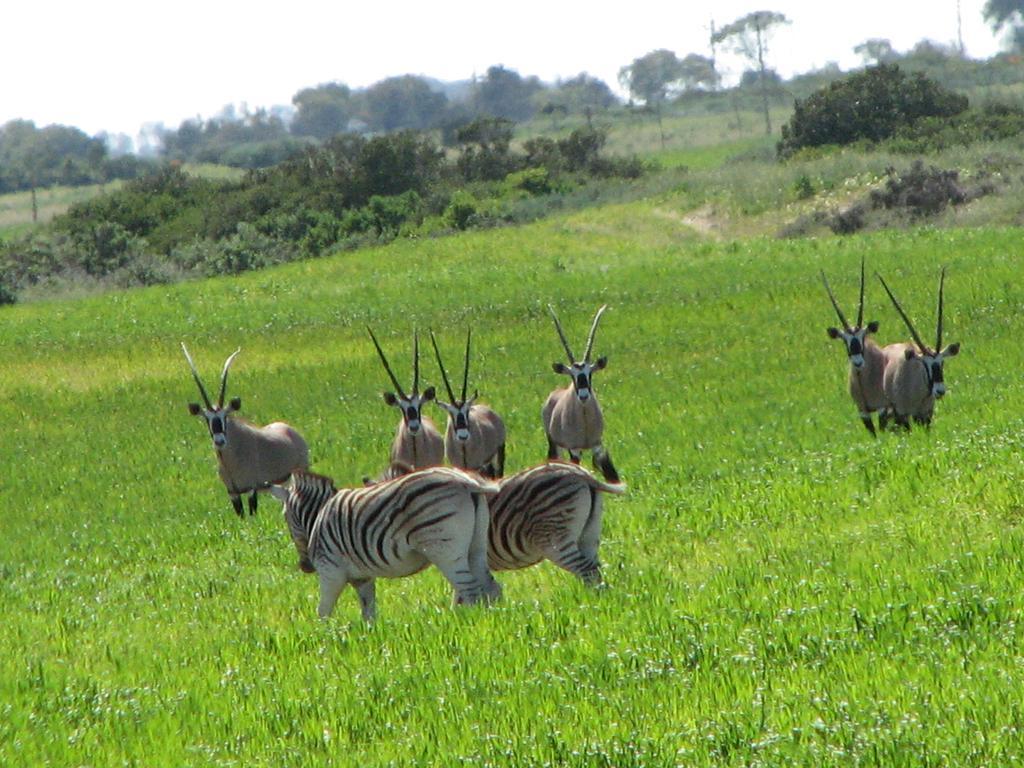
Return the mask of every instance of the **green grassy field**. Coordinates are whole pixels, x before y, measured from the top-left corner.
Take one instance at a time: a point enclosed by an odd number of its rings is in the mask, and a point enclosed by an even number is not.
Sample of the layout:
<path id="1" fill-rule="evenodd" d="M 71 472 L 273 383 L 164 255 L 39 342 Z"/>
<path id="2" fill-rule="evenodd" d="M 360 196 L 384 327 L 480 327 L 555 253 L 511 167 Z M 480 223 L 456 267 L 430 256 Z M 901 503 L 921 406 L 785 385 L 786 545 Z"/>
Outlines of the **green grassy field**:
<path id="1" fill-rule="evenodd" d="M 670 194 L 645 202 L 600 208 L 519 228 L 416 241 L 224 279 L 65 301 L 43 301 L 0 310 L 0 400 L 3 521 L 0 555 L 0 764 L 10 766 L 605 765 L 1009 765 L 1024 757 L 1024 707 L 1021 696 L 1024 560 L 1022 283 L 1019 229 L 914 231 L 838 239 L 705 241 L 682 221 L 691 200 Z M 606 443 L 630 491 L 607 502 L 602 555 L 610 588 L 593 592 L 548 564 L 499 576 L 506 598 L 495 608 L 452 609 L 447 585 L 436 571 L 378 585 L 378 623 L 363 625 L 353 591 L 344 592 L 331 621 L 316 619 L 317 579 L 301 574 L 277 504 L 267 496 L 256 518 L 236 519 L 218 478 L 206 428 L 185 409 L 197 395 L 177 343 L 186 340 L 211 386 L 227 353 L 242 345 L 229 387 L 254 421 L 286 419 L 305 432 L 316 468 L 347 484 L 383 466 L 397 416 L 379 397 L 387 382 L 363 327 L 373 325 L 403 379 L 408 376 L 411 328 L 433 328 L 448 349 L 472 326 L 476 351 L 472 383 L 508 422 L 510 472 L 544 458 L 539 406 L 558 380 L 549 365 L 562 354 L 544 304 L 554 303 L 573 340 L 582 338 L 596 305 L 609 303 L 594 350 L 610 360 L 596 380 L 608 422 Z M 931 431 L 869 439 L 845 391 L 845 355 L 824 331 L 835 320 L 817 274 L 823 267 L 851 314 L 860 257 L 892 284 L 927 337 L 933 325 L 937 269 L 948 264 L 946 336 L 964 347 L 945 369 L 950 391 Z M 866 314 L 881 321 L 884 342 L 905 337 L 898 318 L 872 280 Z M 431 384 L 439 378 L 429 358 L 423 371 Z"/>

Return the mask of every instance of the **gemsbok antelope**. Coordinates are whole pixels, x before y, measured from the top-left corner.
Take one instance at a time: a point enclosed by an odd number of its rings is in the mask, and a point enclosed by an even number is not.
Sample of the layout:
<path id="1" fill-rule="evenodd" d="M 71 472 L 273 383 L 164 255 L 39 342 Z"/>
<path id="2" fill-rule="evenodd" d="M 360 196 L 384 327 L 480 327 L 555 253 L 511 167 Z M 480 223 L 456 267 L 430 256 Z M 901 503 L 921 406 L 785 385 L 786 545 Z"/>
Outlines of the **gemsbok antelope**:
<path id="1" fill-rule="evenodd" d="M 222 370 L 220 391 L 216 406 L 212 403 L 190 354 L 182 341 L 181 346 L 203 400 L 205 408 L 196 403 L 188 403 L 189 412 L 195 416 L 203 416 L 207 424 L 218 460 L 219 475 L 227 490 L 236 514 L 243 516 L 241 495 L 249 493 L 248 506 L 250 514 L 255 514 L 257 507 L 257 491 L 265 489 L 268 484 L 285 482 L 293 471 L 308 469 L 308 444 L 293 427 L 283 422 L 275 422 L 260 428 L 234 415 L 241 407 L 241 398 L 232 398 L 226 406 L 224 402 L 229 368 L 240 351 L 236 350 L 225 362 Z"/>
<path id="2" fill-rule="evenodd" d="M 945 270 L 943 266 L 940 275 L 937 315 L 936 342 L 934 349 L 924 343 L 896 298 L 882 277 L 878 276 L 890 299 L 909 330 L 917 349 L 910 343 L 899 344 L 900 352 L 886 367 L 883 383 L 885 394 L 894 414 L 894 419 L 899 426 L 909 430 L 911 417 L 917 423 L 929 428 L 933 415 L 935 401 L 942 398 L 946 392 L 943 369 L 945 360 L 958 354 L 960 350 L 959 341 L 943 348 L 943 301 Z"/>
<path id="3" fill-rule="evenodd" d="M 455 604 L 468 604 L 499 599 L 502 590 L 487 568 L 488 496 L 498 491 L 494 484 L 478 476 L 448 467 L 433 467 L 369 486 L 337 490 L 330 478 L 313 473 L 295 472 L 290 487 L 271 486 L 270 492 L 284 504 L 284 516 L 299 557 L 299 568 L 308 573 L 317 572 L 320 586 L 319 616 L 324 619 L 331 614 L 342 588 L 351 583 L 357 591 L 364 619 L 371 622 L 376 616 L 375 579 L 405 577 L 416 573 L 434 563 L 453 587 Z"/>
<path id="4" fill-rule="evenodd" d="M 828 295 L 841 324 L 841 328 L 827 327 L 828 336 L 833 339 L 840 339 L 844 344 L 850 365 L 848 377 L 848 390 L 864 425 L 872 436 L 877 435 L 872 416 L 877 411 L 879 415 L 879 427 L 885 430 L 889 417 L 883 385 L 884 370 L 897 345 L 881 348 L 868 336 L 878 332 L 879 323 L 873 320 L 864 325 L 865 268 L 863 258 L 861 262 L 859 302 L 856 325 L 851 326 L 841 309 L 822 269 L 821 276 Z"/>
<path id="5" fill-rule="evenodd" d="M 559 362 L 553 363 L 553 371 L 570 376 L 571 386 L 551 391 L 542 409 L 542 420 L 548 441 L 548 459 L 559 459 L 559 449 L 567 449 L 572 463 L 579 463 L 582 450 L 591 450 L 595 464 L 610 483 L 619 483 L 619 478 L 608 453 L 602 443 L 604 420 L 593 386 L 592 375 L 607 366 L 607 357 L 602 356 L 592 363 L 590 359 L 599 320 L 608 305 L 601 306 L 594 316 L 582 361 L 576 361 L 554 309 L 549 304 L 548 308 L 554 321 L 559 337 L 568 357 L 569 365 Z"/>
<path id="6" fill-rule="evenodd" d="M 561 461 L 555 461 L 527 469 L 498 481 L 499 492 L 489 500 L 490 516 L 488 562 L 493 571 L 525 568 L 546 559 L 577 576 L 586 584 L 600 584 L 602 580 L 598 551 L 602 525 L 603 493 L 624 494 L 625 485 L 603 483 L 581 466 Z"/>
<path id="7" fill-rule="evenodd" d="M 433 331 L 429 334 L 449 399 L 448 403 L 435 398 L 435 403 L 448 414 L 447 428 L 444 441 L 446 457 L 453 466 L 478 472 L 490 478 L 502 477 L 504 468 L 506 432 L 504 423 L 495 411 L 486 405 L 476 403 L 479 393 L 475 390 L 472 397 L 467 399 L 471 336 L 471 331 L 467 329 L 467 337 L 461 398 L 455 398 Z"/>
<path id="8" fill-rule="evenodd" d="M 414 375 L 411 395 L 406 395 L 391 368 L 383 351 L 372 330 L 368 327 L 368 331 L 383 365 L 397 392 L 383 392 L 383 398 L 388 405 L 399 408 L 402 418 L 398 425 L 390 453 L 390 462 L 404 464 L 416 469 L 443 464 L 444 444 L 439 432 L 431 420 L 422 414 L 423 405 L 436 397 L 432 385 L 419 394 L 419 358 L 418 333 L 414 332 L 413 366 Z"/>

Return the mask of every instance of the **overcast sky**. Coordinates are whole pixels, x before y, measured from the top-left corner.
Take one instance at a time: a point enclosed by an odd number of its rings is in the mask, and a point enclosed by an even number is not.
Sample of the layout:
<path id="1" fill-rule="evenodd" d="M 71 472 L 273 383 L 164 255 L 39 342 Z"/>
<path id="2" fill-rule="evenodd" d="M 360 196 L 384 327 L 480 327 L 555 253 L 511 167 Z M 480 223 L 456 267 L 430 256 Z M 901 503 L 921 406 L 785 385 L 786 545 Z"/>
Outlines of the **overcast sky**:
<path id="1" fill-rule="evenodd" d="M 836 61 L 845 69 L 860 63 L 852 48 L 870 37 L 888 38 L 899 52 L 924 38 L 946 43 L 957 39 L 957 0 L 815 0 L 633 0 L 617 3 L 571 0 L 514 0 L 497 4 L 483 0 L 290 0 L 273 4 L 259 0 L 90 0 L 16 0 L 3 4 L 4 39 L 0 49 L 0 124 L 15 118 L 77 126 L 91 135 L 104 130 L 135 135 L 143 123 L 160 121 L 173 128 L 189 117 L 216 115 L 225 105 L 245 103 L 251 108 L 288 104 L 297 90 L 333 80 L 362 88 L 392 75 L 417 74 L 448 80 L 466 79 L 496 64 L 550 82 L 586 71 L 618 91 L 618 69 L 653 49 L 668 48 L 681 57 L 692 52 L 708 55 L 708 28 L 712 18 L 719 27 L 752 11 L 769 9 L 784 13 L 793 23 L 774 34 L 768 62 L 785 77 Z M 980 15 L 984 0 L 961 0 L 963 39 L 969 56 L 986 59 L 1000 47 Z M 740 73 L 739 61 L 725 59 L 723 68 Z"/>

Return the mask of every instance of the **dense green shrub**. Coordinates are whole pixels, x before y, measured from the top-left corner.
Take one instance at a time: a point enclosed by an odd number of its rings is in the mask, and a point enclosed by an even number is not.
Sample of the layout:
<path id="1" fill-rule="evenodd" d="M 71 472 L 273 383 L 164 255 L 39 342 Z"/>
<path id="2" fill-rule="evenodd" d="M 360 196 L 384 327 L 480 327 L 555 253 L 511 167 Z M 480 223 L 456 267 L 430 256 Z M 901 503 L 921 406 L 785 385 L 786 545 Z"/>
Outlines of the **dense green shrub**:
<path id="1" fill-rule="evenodd" d="M 779 156 L 787 157 L 804 147 L 847 144 L 860 140 L 876 142 L 887 139 L 924 118 L 947 118 L 965 111 L 968 106 L 966 97 L 948 90 L 919 72 L 909 76 L 896 65 L 882 64 L 833 82 L 805 99 L 796 101 L 792 118 L 782 128 L 782 138 L 777 147 Z"/>
<path id="2" fill-rule="evenodd" d="M 991 104 L 979 109 L 971 109 L 949 118 L 926 117 L 901 130 L 887 145 L 891 150 L 911 154 L 921 154 L 937 152 L 956 146 L 966 146 L 976 142 L 1001 140 L 1017 136 L 1024 136 L 1024 109 L 1004 104 Z"/>

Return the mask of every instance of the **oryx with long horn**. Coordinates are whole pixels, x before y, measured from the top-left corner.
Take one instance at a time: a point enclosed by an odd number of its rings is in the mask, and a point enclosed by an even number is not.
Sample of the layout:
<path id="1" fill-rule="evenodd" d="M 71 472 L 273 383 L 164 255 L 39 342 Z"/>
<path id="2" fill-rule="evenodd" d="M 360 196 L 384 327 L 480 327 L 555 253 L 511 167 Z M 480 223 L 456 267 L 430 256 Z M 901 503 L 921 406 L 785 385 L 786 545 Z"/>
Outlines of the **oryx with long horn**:
<path id="1" fill-rule="evenodd" d="M 455 467 L 475 471 L 492 478 L 501 477 L 504 470 L 506 431 L 504 423 L 498 414 L 487 405 L 476 403 L 479 393 L 475 390 L 472 397 L 467 397 L 471 342 L 471 330 L 467 330 L 464 370 L 461 397 L 457 398 L 451 386 L 433 331 L 429 334 L 449 399 L 448 403 L 436 398 L 435 403 L 448 413 L 447 427 L 445 437 L 445 452 L 449 462 Z"/>
<path id="2" fill-rule="evenodd" d="M 390 452 L 390 464 L 403 464 L 415 469 L 441 465 L 444 458 L 444 445 L 440 434 L 431 420 L 422 413 L 423 405 L 435 398 L 435 388 L 428 386 L 421 395 L 419 391 L 419 357 L 418 334 L 414 330 L 413 364 L 413 382 L 411 394 L 406 394 L 392 370 L 382 349 L 371 329 L 366 327 L 383 365 L 395 388 L 395 392 L 383 392 L 383 398 L 388 405 L 399 408 L 402 418 L 398 425 Z"/>
<path id="3" fill-rule="evenodd" d="M 933 416 L 935 400 L 943 398 L 947 390 L 944 380 L 943 366 L 946 359 L 957 355 L 961 349 L 958 341 L 943 348 L 943 302 L 945 271 L 945 266 L 940 271 L 937 314 L 936 342 L 933 348 L 924 343 L 896 298 L 882 277 L 878 276 L 890 299 L 909 330 L 914 342 L 897 345 L 901 352 L 889 362 L 884 375 L 883 385 L 886 397 L 893 410 L 895 421 L 905 429 L 909 429 L 909 419 L 929 427 Z"/>
<path id="4" fill-rule="evenodd" d="M 573 353 L 554 309 L 549 304 L 548 308 L 568 359 L 569 365 L 559 362 L 553 363 L 553 371 L 570 376 L 571 386 L 551 391 L 542 409 L 542 420 L 548 441 L 548 459 L 558 459 L 560 449 L 567 449 L 572 463 L 579 463 L 582 450 L 591 450 L 595 464 L 609 483 L 619 483 L 619 478 L 608 453 L 602 444 L 604 420 L 593 386 L 592 375 L 607 366 L 607 357 L 603 356 L 592 362 L 591 357 L 598 323 L 608 305 L 602 305 L 593 318 L 583 359 L 578 361 Z"/>
<path id="5" fill-rule="evenodd" d="M 182 341 L 181 347 L 203 400 L 203 406 L 197 403 L 188 403 L 189 412 L 195 416 L 204 416 L 217 457 L 219 475 L 227 490 L 235 511 L 239 516 L 243 515 L 241 495 L 249 493 L 248 506 L 251 515 L 257 510 L 257 492 L 266 489 L 269 484 L 285 482 L 293 471 L 309 469 L 307 441 L 292 427 L 285 422 L 275 422 L 262 427 L 254 425 L 236 416 L 241 407 L 241 399 L 236 397 L 224 404 L 229 368 L 241 350 L 238 349 L 227 358 L 222 369 L 219 395 L 216 404 L 212 402 L 189 352 Z"/>
<path id="6" fill-rule="evenodd" d="M 879 415 L 879 428 L 886 429 L 889 416 L 883 385 L 884 370 L 891 356 L 903 352 L 899 345 L 891 345 L 881 349 L 868 335 L 878 333 L 879 323 L 873 320 L 864 325 L 865 269 L 863 258 L 861 262 L 859 299 L 856 325 L 851 326 L 836 299 L 823 270 L 820 275 L 842 327 L 830 327 L 826 329 L 830 338 L 841 340 L 844 344 L 850 365 L 848 377 L 848 391 L 858 409 L 859 415 L 866 429 L 874 436 L 876 432 L 872 415 L 877 411 Z"/>

